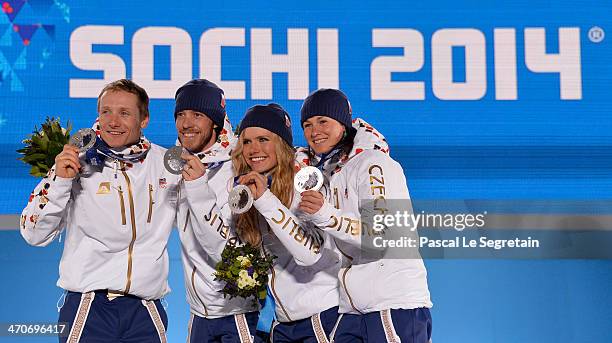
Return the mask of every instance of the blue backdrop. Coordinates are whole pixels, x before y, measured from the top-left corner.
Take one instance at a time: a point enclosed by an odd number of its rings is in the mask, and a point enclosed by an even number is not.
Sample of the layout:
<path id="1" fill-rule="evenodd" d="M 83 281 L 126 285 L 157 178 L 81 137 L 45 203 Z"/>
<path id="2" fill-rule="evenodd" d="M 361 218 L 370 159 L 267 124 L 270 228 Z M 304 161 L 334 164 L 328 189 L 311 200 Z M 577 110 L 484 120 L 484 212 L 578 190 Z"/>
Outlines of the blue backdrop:
<path id="1" fill-rule="evenodd" d="M 37 180 L 27 175 L 28 168 L 16 159 L 21 140 L 48 116 L 59 116 L 77 128 L 90 126 L 96 115 L 96 97 L 106 79 L 133 78 L 151 93 L 151 120 L 145 134 L 155 143 L 169 147 L 175 140 L 172 97 L 177 86 L 193 77 L 206 77 L 225 84 L 229 117 L 235 126 L 248 106 L 273 101 L 283 104 L 296 123 L 303 97 L 320 86 L 341 87 L 349 97 L 355 116 L 363 117 L 389 139 L 391 155 L 403 165 L 413 199 L 611 199 L 612 131 L 610 82 L 612 49 L 605 30 L 612 27 L 612 3 L 604 1 L 441 1 L 419 2 L 395 1 L 361 2 L 345 1 L 232 1 L 228 2 L 98 1 L 21 0 L 0 2 L 0 160 L 0 214 L 19 214 Z M 610 342 L 612 263 L 608 261 L 484 261 L 426 260 L 433 300 L 434 342 Z M 43 249 L 28 247 L 21 239 L 16 229 L 1 232 L 0 262 L 5 278 L 0 290 L 4 297 L 0 310 L 0 322 L 55 320 L 55 303 L 61 292 L 55 285 L 61 242 Z M 177 236 L 170 241 L 172 295 L 168 296 L 171 342 L 185 341 L 188 315 L 184 294 Z M 0 337 L 0 341 L 27 342 L 29 338 L 12 339 Z M 297 144 L 305 144 L 301 132 L 296 130 Z"/>

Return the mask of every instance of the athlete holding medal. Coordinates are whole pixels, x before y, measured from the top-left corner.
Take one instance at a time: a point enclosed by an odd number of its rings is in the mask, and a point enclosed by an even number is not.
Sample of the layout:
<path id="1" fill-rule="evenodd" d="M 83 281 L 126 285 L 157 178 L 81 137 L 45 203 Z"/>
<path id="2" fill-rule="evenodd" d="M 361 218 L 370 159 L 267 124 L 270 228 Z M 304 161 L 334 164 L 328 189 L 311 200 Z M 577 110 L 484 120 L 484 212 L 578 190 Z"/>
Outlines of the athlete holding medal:
<path id="1" fill-rule="evenodd" d="M 427 343 L 431 336 L 431 318 L 429 309 L 432 305 L 427 284 L 425 266 L 420 258 L 408 259 L 385 259 L 384 255 L 379 259 L 361 258 L 361 239 L 367 232 L 361 232 L 362 203 L 382 197 L 389 199 L 409 199 L 408 189 L 401 165 L 390 157 L 387 143 L 382 135 L 360 118 L 352 121 L 351 105 L 342 91 L 332 89 L 321 89 L 314 92 L 305 99 L 301 111 L 301 124 L 309 147 L 298 151 L 298 159 L 318 168 L 323 172 L 329 190 L 326 196 L 314 190 L 304 191 L 299 208 L 310 215 L 306 219 L 334 237 L 344 257 L 343 267 L 338 276 L 341 283 L 339 312 L 343 314 L 334 338 L 334 342 L 408 342 Z M 373 182 L 381 183 L 374 188 Z"/>
<path id="2" fill-rule="evenodd" d="M 271 330 L 272 342 L 327 342 L 337 321 L 338 289 L 337 275 L 340 265 L 340 256 L 332 239 L 313 227 L 302 225 L 297 208 L 300 201 L 300 193 L 303 189 L 294 190 L 294 184 L 304 185 L 295 177 L 296 167 L 290 120 L 288 114 L 278 104 L 257 105 L 248 110 L 240 125 L 239 141 L 233 154 L 233 161 L 239 184 L 249 187 L 253 200 L 252 208 L 237 216 L 236 227 L 242 239 L 253 245 L 261 244 L 265 251 L 277 257 L 269 278 L 269 290 L 274 298 L 276 319 Z"/>

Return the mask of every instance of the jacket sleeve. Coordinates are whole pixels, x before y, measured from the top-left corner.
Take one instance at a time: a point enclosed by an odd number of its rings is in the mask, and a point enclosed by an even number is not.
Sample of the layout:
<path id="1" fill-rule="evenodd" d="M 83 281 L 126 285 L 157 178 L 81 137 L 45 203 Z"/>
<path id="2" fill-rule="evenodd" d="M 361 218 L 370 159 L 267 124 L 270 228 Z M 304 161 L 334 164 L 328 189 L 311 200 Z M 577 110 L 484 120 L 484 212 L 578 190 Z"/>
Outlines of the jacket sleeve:
<path id="1" fill-rule="evenodd" d="M 268 189 L 258 199 L 254 201 L 254 206 L 265 219 L 272 230 L 281 243 L 292 255 L 297 265 L 307 266 L 315 264 L 321 256 L 320 252 L 322 240 L 317 231 L 308 230 L 301 226 L 296 216 L 282 204 L 280 200 Z"/>
<path id="2" fill-rule="evenodd" d="M 413 213 L 409 201 L 401 202 L 396 201 L 400 199 L 409 200 L 409 193 L 405 177 L 401 166 L 387 155 L 378 151 L 370 151 L 355 165 L 356 171 L 356 177 L 346 181 L 349 189 L 355 189 L 357 194 L 348 194 L 346 201 L 358 203 L 358 211 L 352 210 L 346 206 L 342 208 L 336 208 L 326 200 L 320 210 L 312 215 L 306 215 L 305 218 L 338 240 L 348 243 L 352 246 L 362 249 L 366 247 L 375 250 L 384 250 L 372 246 L 371 241 L 366 244 L 362 244 L 363 237 L 379 235 L 385 232 L 375 232 L 373 222 L 376 215 L 392 214 L 399 210 Z M 399 206 L 408 208 L 394 208 Z"/>
<path id="3" fill-rule="evenodd" d="M 56 176 L 49 176 L 42 179 L 30 195 L 28 203 L 22 212 L 20 223 L 20 232 L 23 237 L 30 245 L 37 246 L 45 246 L 52 242 L 60 233 L 64 228 L 66 217 L 70 203 L 72 186 L 75 178 L 63 178 Z"/>
<path id="4" fill-rule="evenodd" d="M 211 257 L 215 262 L 221 260 L 221 255 L 226 244 L 233 234 L 233 230 L 230 230 L 231 214 L 227 200 L 223 201 L 219 201 L 214 191 L 208 183 L 208 177 L 205 175 L 195 180 L 183 182 L 183 191 L 186 197 L 189 210 L 187 221 L 191 220 L 195 236 L 201 246 Z"/>

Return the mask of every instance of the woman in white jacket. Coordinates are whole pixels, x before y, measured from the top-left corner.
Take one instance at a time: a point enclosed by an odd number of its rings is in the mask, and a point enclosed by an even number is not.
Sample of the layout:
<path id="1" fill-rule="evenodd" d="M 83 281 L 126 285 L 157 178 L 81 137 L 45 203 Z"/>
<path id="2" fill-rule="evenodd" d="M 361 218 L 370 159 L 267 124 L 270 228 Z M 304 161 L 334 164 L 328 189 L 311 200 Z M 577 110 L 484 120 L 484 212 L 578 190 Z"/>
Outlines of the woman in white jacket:
<path id="1" fill-rule="evenodd" d="M 255 198 L 253 208 L 235 218 L 235 226 L 240 238 L 254 246 L 261 244 L 266 252 L 277 256 L 270 277 L 268 286 L 275 301 L 276 320 L 271 331 L 272 342 L 327 342 L 336 323 L 339 298 L 337 274 L 340 268 L 341 257 L 331 237 L 314 228 L 301 225 L 298 217 L 294 214 L 300 201 L 300 195 L 293 190 L 293 181 L 296 170 L 295 152 L 292 146 L 291 124 L 288 114 L 277 104 L 255 106 L 249 109 L 241 123 L 239 141 L 233 153 L 234 169 L 239 177 L 236 182 L 249 186 Z"/>
<path id="2" fill-rule="evenodd" d="M 375 258 L 363 251 L 366 236 L 374 235 L 361 223 L 368 201 L 383 204 L 392 199 L 409 199 L 407 184 L 401 165 L 390 157 L 387 143 L 383 136 L 363 120 L 359 119 L 352 120 L 351 106 L 347 98 L 341 91 L 333 89 L 319 89 L 306 98 L 301 110 L 301 123 L 309 148 L 298 150 L 299 160 L 319 168 L 324 173 L 327 191 L 325 197 L 321 192 L 307 191 L 303 193 L 299 209 L 309 214 L 307 220 L 335 238 L 338 247 L 344 256 L 342 268 L 338 276 L 341 284 L 339 313 L 343 314 L 334 337 L 334 342 L 429 342 L 431 335 L 431 318 L 429 309 L 432 305 L 426 279 L 426 270 L 420 257 L 401 259 L 386 258 L 389 251 L 379 251 L 381 257 Z"/>

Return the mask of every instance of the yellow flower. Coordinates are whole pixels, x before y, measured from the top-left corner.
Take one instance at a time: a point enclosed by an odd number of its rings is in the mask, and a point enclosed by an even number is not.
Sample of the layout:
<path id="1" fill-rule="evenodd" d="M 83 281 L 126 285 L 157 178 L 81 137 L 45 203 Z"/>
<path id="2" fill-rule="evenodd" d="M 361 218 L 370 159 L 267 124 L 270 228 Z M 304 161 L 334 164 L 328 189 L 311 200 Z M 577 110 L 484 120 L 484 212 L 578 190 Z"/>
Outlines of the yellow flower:
<path id="1" fill-rule="evenodd" d="M 246 268 L 250 267 L 251 266 L 251 262 L 249 258 L 249 257 L 242 256 L 238 256 L 236 259 L 241 263 L 241 267 Z"/>
<path id="2" fill-rule="evenodd" d="M 254 277 L 249 276 L 247 271 L 242 269 L 239 273 L 238 278 L 238 286 L 240 289 L 249 288 L 260 285 L 260 283 L 255 279 L 257 274 L 255 272 L 253 276 Z"/>
<path id="3" fill-rule="evenodd" d="M 242 270 L 239 272 L 238 283 L 238 287 L 241 289 L 252 286 L 252 280 L 249 276 L 247 271 L 246 270 Z"/>

